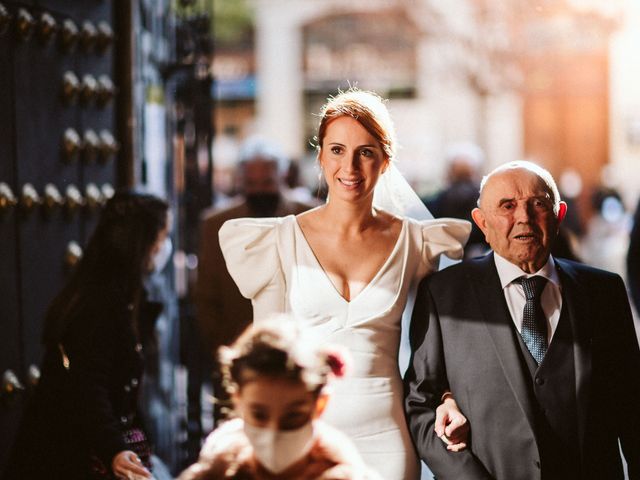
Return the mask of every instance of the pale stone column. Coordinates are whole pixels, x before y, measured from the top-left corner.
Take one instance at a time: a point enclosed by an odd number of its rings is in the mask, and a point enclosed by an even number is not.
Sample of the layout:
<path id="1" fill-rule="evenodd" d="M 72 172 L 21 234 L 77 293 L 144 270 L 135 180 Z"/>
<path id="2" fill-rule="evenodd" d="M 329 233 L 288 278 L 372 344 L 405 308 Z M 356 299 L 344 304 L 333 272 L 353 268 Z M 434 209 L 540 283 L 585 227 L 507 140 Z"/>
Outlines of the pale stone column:
<path id="1" fill-rule="evenodd" d="M 279 143 L 287 155 L 297 157 L 303 153 L 303 117 L 302 40 L 299 25 L 292 9 L 286 6 L 291 2 L 276 0 L 256 1 L 256 45 L 257 105 L 256 133 L 263 135 Z"/>
<path id="2" fill-rule="evenodd" d="M 486 156 L 485 173 L 506 162 L 523 159 L 524 140 L 523 107 L 522 97 L 515 92 L 506 91 L 499 94 L 488 97 L 483 121 L 486 122 L 485 151 Z"/>
<path id="3" fill-rule="evenodd" d="M 610 144 L 611 180 L 617 184 L 624 195 L 626 206 L 635 208 L 638 197 L 638 186 L 640 180 L 640 51 L 637 47 L 640 43 L 640 3 L 628 0 L 624 5 L 624 22 L 622 30 L 613 35 L 610 51 L 610 119 L 609 123 L 610 133 Z"/>

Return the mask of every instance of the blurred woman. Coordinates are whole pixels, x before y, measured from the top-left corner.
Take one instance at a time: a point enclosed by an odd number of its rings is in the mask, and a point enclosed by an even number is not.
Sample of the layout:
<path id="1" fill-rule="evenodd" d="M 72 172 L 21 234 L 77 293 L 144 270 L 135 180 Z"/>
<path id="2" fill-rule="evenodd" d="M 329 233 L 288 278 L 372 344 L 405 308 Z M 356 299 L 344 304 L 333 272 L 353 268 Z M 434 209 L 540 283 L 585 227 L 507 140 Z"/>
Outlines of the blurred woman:
<path id="1" fill-rule="evenodd" d="M 295 324 L 284 318 L 248 328 L 231 347 L 221 347 L 220 358 L 225 383 L 231 396 L 234 414 L 239 418 L 224 423 L 207 438 L 198 461 L 180 476 L 178 480 L 215 480 L 226 479 L 285 480 L 378 479 L 377 475 L 368 471 L 353 445 L 346 436 L 318 419 L 330 398 L 329 390 L 325 387 L 330 377 L 341 377 L 345 368 L 344 355 L 328 347 L 319 348 L 316 343 L 304 338 Z"/>
<path id="2" fill-rule="evenodd" d="M 424 206 L 393 165 L 396 145 L 393 124 L 383 100 L 373 93 L 352 89 L 329 100 L 322 110 L 317 140 L 318 160 L 330 193 L 326 204 L 299 215 L 268 219 L 241 219 L 229 221 L 219 231 L 220 242 L 229 271 L 244 296 L 252 299 L 255 320 L 274 312 L 291 312 L 304 328 L 309 328 L 317 338 L 346 346 L 354 355 L 354 373 L 348 382 L 336 382 L 334 398 L 323 418 L 351 437 L 366 462 L 387 480 L 411 480 L 419 478 L 419 464 L 406 425 L 403 407 L 403 388 L 398 363 L 401 320 L 409 294 L 424 276 L 437 269 L 440 254 L 460 258 L 471 227 L 468 221 L 449 219 L 416 221 L 407 215 Z M 452 397 L 443 404 L 441 423 L 446 426 L 451 449 L 463 448 L 467 430 L 452 428 L 466 423 Z"/>
<path id="3" fill-rule="evenodd" d="M 68 282 L 49 307 L 44 326 L 45 351 L 40 381 L 25 413 L 5 479 L 80 479 L 151 478 L 150 448 L 141 424 L 136 405 L 143 372 L 143 343 L 151 333 L 161 306 L 147 301 L 142 280 L 155 269 L 161 269 L 170 255 L 168 204 L 152 195 L 132 192 L 117 193 L 107 202 L 83 256 Z"/>

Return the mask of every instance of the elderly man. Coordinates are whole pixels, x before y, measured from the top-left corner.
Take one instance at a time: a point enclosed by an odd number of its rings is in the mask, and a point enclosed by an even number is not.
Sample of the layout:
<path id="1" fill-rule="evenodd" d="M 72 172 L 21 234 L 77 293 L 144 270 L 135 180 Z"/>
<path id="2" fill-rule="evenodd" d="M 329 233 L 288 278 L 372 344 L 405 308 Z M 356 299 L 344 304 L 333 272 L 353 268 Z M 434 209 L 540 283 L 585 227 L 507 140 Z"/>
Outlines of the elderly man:
<path id="1" fill-rule="evenodd" d="M 280 152 L 272 143 L 257 137 L 249 139 L 243 146 L 238 171 L 241 197 L 227 208 L 221 209 L 211 209 L 204 212 L 201 219 L 198 272 L 198 278 L 196 286 L 196 312 L 199 330 L 208 351 L 214 356 L 219 346 L 231 343 L 249 324 L 252 318 L 251 302 L 243 297 L 227 270 L 218 241 L 218 231 L 224 222 L 234 218 L 283 216 L 300 213 L 310 208 L 307 204 L 289 200 L 283 194 L 283 178 L 281 164 L 285 162 Z M 219 375 L 214 374 L 214 395 L 220 400 L 226 400 L 226 394 L 219 381 Z M 221 417 L 219 402 L 214 409 L 216 420 Z"/>
<path id="2" fill-rule="evenodd" d="M 549 172 L 530 162 L 514 162 L 498 167 L 482 181 L 478 207 L 471 213 L 494 252 L 482 258 L 467 261 L 434 274 L 420 285 L 411 327 L 412 361 L 406 376 L 406 407 L 410 428 L 419 453 L 439 479 L 547 480 L 552 479 L 624 479 L 619 440 L 633 480 L 640 478 L 640 356 L 624 284 L 617 275 L 551 256 L 551 248 L 567 209 Z M 461 452 L 449 452 L 445 446 L 448 430 L 434 424 L 435 411 L 445 391 L 450 391 L 458 404 L 470 423 L 469 448 Z"/>

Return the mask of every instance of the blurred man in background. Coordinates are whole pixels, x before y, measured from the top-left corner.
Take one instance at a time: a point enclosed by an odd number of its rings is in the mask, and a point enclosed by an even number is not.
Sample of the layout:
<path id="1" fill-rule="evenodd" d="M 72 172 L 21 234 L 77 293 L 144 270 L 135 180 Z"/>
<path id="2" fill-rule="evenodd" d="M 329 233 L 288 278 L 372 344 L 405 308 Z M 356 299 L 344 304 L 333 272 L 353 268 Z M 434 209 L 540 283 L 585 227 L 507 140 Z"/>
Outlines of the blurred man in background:
<path id="1" fill-rule="evenodd" d="M 471 212 L 475 207 L 478 199 L 481 174 L 485 159 L 482 149 L 474 143 L 468 142 L 462 142 L 451 145 L 447 150 L 445 157 L 447 168 L 447 183 L 445 187 L 434 195 L 423 200 L 435 218 L 446 217 L 465 219 L 471 222 L 473 227 L 469 240 L 465 248 L 465 259 L 471 258 L 482 255 L 487 252 L 489 248 L 480 229 L 472 221 Z"/>
<path id="2" fill-rule="evenodd" d="M 198 269 L 198 277 L 196 285 L 196 312 L 198 327 L 205 347 L 213 366 L 213 391 L 217 401 L 214 407 L 214 417 L 217 422 L 221 417 L 221 405 L 226 400 L 225 391 L 222 387 L 215 357 L 218 347 L 230 343 L 251 323 L 252 317 L 251 301 L 243 298 L 227 270 L 218 241 L 218 230 L 225 221 L 236 218 L 249 217 L 278 217 L 300 213 L 308 209 L 309 205 L 287 199 L 283 193 L 285 189 L 283 179 L 288 163 L 277 146 L 263 138 L 254 137 L 246 140 L 240 151 L 240 159 L 237 171 L 239 197 L 222 209 L 214 208 L 204 211 L 201 218 Z"/>

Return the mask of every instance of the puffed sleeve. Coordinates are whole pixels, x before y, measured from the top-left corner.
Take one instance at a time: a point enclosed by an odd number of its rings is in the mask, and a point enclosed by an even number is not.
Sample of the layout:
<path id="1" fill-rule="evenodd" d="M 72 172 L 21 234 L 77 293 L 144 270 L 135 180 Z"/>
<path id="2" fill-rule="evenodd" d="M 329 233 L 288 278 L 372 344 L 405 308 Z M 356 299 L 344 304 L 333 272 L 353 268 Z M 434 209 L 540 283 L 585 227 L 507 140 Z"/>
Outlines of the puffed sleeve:
<path id="1" fill-rule="evenodd" d="M 420 222 L 422 237 L 421 259 L 422 266 L 419 270 L 418 275 L 422 277 L 438 269 L 439 257 L 443 254 L 452 259 L 457 260 L 462 258 L 465 245 L 471 231 L 471 223 L 465 220 L 449 218 L 443 218 L 441 219 L 428 220 Z"/>
<path id="2" fill-rule="evenodd" d="M 271 315 L 285 312 L 286 291 L 278 249 L 277 234 L 277 228 L 282 219 L 276 218 L 242 218 L 230 220 L 224 223 L 219 231 L 219 241 L 226 265 L 229 272 L 243 296 L 252 300 L 254 321 L 258 319 L 264 319 Z"/>

